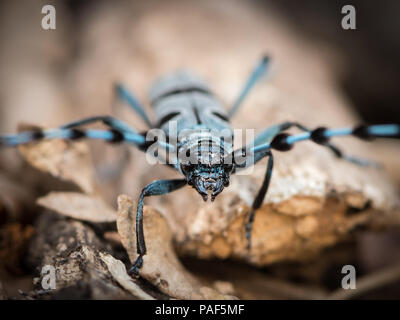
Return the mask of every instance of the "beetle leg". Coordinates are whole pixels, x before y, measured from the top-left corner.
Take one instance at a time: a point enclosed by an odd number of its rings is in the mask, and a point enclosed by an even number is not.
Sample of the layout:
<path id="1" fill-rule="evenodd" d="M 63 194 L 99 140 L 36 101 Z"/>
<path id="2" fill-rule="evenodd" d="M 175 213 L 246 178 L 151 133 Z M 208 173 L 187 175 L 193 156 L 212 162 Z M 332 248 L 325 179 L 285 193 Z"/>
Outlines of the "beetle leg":
<path id="1" fill-rule="evenodd" d="M 150 196 L 159 195 L 163 195 L 169 193 L 178 189 L 186 185 L 186 179 L 176 179 L 174 180 L 158 180 L 151 183 L 144 188 L 141 193 L 138 202 L 137 206 L 136 219 L 136 229 L 137 251 L 138 255 L 139 255 L 128 272 L 129 274 L 137 276 L 139 271 L 143 264 L 143 257 L 146 253 L 146 247 L 144 235 L 143 224 L 143 212 L 144 198 Z"/>

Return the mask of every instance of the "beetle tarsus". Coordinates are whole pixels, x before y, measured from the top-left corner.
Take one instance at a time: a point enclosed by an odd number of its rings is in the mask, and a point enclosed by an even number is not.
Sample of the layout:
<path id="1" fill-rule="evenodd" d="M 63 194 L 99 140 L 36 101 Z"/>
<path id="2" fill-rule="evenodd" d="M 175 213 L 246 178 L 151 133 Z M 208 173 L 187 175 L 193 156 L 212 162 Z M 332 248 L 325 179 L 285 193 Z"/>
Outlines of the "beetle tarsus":
<path id="1" fill-rule="evenodd" d="M 132 266 L 128 271 L 128 274 L 131 276 L 138 277 L 139 275 L 139 270 L 143 265 L 143 256 L 141 255 L 139 255 Z"/>
<path id="2" fill-rule="evenodd" d="M 252 244 L 251 239 L 251 235 L 253 223 L 254 219 L 251 218 L 254 217 L 254 210 L 251 212 L 250 213 L 249 218 L 245 226 L 246 235 L 247 245 L 247 250 L 250 251 L 251 249 Z"/>

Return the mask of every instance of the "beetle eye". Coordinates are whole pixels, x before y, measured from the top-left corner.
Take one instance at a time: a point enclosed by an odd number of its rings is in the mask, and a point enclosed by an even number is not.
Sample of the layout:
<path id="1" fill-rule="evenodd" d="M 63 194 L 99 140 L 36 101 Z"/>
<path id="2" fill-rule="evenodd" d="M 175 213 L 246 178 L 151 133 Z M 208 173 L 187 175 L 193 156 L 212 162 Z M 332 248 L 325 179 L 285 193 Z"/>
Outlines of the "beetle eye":
<path id="1" fill-rule="evenodd" d="M 194 165 L 192 164 L 189 164 L 185 165 L 181 165 L 182 172 L 186 174 L 192 170 L 193 170 Z"/>
<path id="2" fill-rule="evenodd" d="M 233 165 L 231 164 L 225 164 L 224 166 L 224 170 L 226 171 L 230 171 L 228 172 L 232 171 Z"/>

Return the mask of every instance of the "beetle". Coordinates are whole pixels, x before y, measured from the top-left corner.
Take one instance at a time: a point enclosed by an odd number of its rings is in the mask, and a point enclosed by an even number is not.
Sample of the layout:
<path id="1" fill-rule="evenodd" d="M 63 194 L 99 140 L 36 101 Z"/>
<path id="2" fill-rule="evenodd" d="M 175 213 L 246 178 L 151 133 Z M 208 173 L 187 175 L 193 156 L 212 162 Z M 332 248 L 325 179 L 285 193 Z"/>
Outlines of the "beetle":
<path id="1" fill-rule="evenodd" d="M 362 125 L 352 128 L 329 129 L 324 127 L 318 127 L 311 130 L 298 122 L 283 122 L 267 128 L 255 137 L 254 142 L 234 151 L 233 144 L 233 131 L 229 121 L 235 115 L 255 84 L 267 73 L 270 62 L 269 56 L 264 56 L 251 73 L 240 93 L 230 109 L 226 110 L 204 81 L 197 76 L 187 71 L 179 71 L 159 79 L 150 89 L 150 99 L 157 118 L 152 122 L 135 96 L 120 83 L 115 86 L 116 95 L 136 112 L 149 127 L 148 131 L 141 133 L 122 121 L 112 116 L 96 116 L 68 123 L 56 129 L 36 130 L 10 135 L 0 136 L 0 146 L 15 146 L 45 139 L 66 139 L 75 140 L 84 138 L 105 140 L 112 143 L 121 142 L 131 144 L 143 151 L 148 152 L 155 149 L 154 156 L 160 158 L 159 150 L 169 151 L 164 158 L 164 163 L 182 174 L 184 178 L 178 179 L 154 181 L 143 188 L 138 199 L 136 215 L 136 236 L 138 257 L 128 272 L 137 276 L 143 264 L 143 257 L 146 253 L 146 247 L 143 226 L 143 204 L 146 197 L 167 194 L 188 185 L 193 187 L 206 202 L 210 196 L 211 201 L 229 185 L 231 175 L 256 163 L 264 158 L 268 158 L 266 173 L 261 186 L 252 204 L 245 227 L 248 248 L 251 248 L 251 232 L 256 210 L 261 207 L 270 183 L 274 162 L 272 150 L 281 151 L 290 151 L 297 142 L 309 140 L 330 149 L 336 157 L 363 166 L 376 165 L 371 161 L 346 155 L 329 140 L 333 137 L 350 135 L 365 140 L 376 137 L 400 138 L 400 124 Z M 79 127 L 99 121 L 108 126 L 109 130 L 88 129 L 84 130 Z M 302 133 L 290 136 L 285 131 L 293 127 L 298 128 Z M 157 130 L 162 133 L 165 139 L 161 139 L 157 136 L 149 137 L 150 132 Z"/>

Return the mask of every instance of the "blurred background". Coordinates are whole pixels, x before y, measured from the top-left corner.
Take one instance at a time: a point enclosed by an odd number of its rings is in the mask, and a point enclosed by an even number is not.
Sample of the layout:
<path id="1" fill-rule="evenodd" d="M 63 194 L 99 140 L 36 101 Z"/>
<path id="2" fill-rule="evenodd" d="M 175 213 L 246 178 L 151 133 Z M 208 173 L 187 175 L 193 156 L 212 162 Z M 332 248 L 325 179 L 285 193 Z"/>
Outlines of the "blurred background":
<path id="1" fill-rule="evenodd" d="M 239 59 L 244 51 L 255 51 L 261 47 L 270 52 L 274 50 L 267 42 L 269 38 L 261 39 L 266 32 L 260 29 L 276 22 L 276 28 L 280 27 L 320 47 L 323 55 L 333 60 L 337 84 L 344 91 L 354 107 L 365 121 L 372 122 L 399 121 L 399 100 L 400 92 L 398 86 L 400 41 L 398 16 L 400 4 L 394 0 L 386 0 L 378 3 L 372 0 L 356 0 L 349 3 L 356 7 L 356 30 L 343 30 L 341 26 L 341 8 L 348 3 L 340 0 L 325 2 L 314 0 L 252 1 L 215 4 L 207 1 L 203 4 L 190 1 L 184 4 L 174 1 L 167 5 L 154 0 L 141 4 L 133 2 L 117 1 L 112 5 L 105 1 L 80 0 L 62 1 L 52 1 L 57 10 L 57 30 L 44 32 L 40 27 L 41 7 L 48 2 L 8 1 L 2 0 L 1 9 L 1 110 L 13 110 L 14 116 L 3 115 L 1 124 L 4 130 L 14 129 L 18 118 L 48 122 L 60 108 L 43 109 L 55 102 L 58 95 L 45 80 L 47 76 L 52 77 L 50 83 L 62 81 L 68 85 L 69 91 L 59 94 L 68 96 L 78 76 L 71 67 L 72 63 L 77 69 L 76 62 L 85 63 L 84 59 L 95 59 L 95 48 L 100 47 L 110 51 L 102 53 L 103 65 L 96 68 L 98 73 L 105 72 L 112 68 L 118 68 L 130 71 L 136 55 L 144 53 L 140 52 L 143 42 L 158 42 L 157 25 L 162 22 L 155 17 L 146 24 L 145 17 L 153 11 L 155 16 L 165 10 L 165 16 L 182 13 L 195 16 L 200 14 L 205 23 L 213 21 L 212 11 L 224 17 L 224 25 L 213 28 L 223 48 L 215 48 L 213 39 L 208 47 L 204 27 L 195 23 L 178 32 L 189 38 L 193 37 L 198 44 L 188 49 L 186 59 L 178 60 L 184 63 L 191 60 L 189 53 L 193 51 L 204 53 L 204 59 L 212 59 L 209 54 L 216 49 L 224 50 L 226 61 Z M 180 53 L 181 43 L 176 49 L 172 39 L 164 39 L 155 45 L 157 50 L 152 55 L 161 56 Z M 237 43 L 223 43 L 223 34 L 238 29 L 241 24 L 249 25 L 237 37 Z M 107 80 L 91 76 L 87 87 L 94 87 L 96 83 Z M 233 51 L 239 44 L 242 36 L 248 40 L 240 50 Z M 257 21 L 246 21 L 251 13 L 257 11 Z M 128 56 L 131 64 L 122 66 L 121 56 Z M 15 83 L 25 82 L 28 88 L 22 91 Z M 222 62 L 213 60 L 216 68 L 225 68 Z M 248 48 L 249 44 L 259 39 L 261 43 L 254 45 L 255 49 Z M 136 65 L 137 73 L 145 66 Z M 138 90 L 142 95 L 146 97 L 146 90 Z M 251 66 L 255 61 L 242 61 Z M 155 73 L 152 67 L 146 74 Z M 124 41 L 119 46 L 116 39 Z M 120 8 L 130 7 L 128 12 Z M 31 89 L 36 95 L 28 95 Z M 36 105 L 41 106 L 41 111 L 37 110 Z M 31 114 L 24 114 L 27 108 Z M 126 52 L 119 52 L 124 47 Z M 98 98 L 92 98 L 96 103 Z M 62 114 L 58 119 L 63 120 Z"/>
<path id="2" fill-rule="evenodd" d="M 87 116 L 113 113 L 141 130 L 145 127 L 125 108 L 116 108 L 112 89 L 115 81 L 123 82 L 148 106 L 147 92 L 153 80 L 164 73 L 183 67 L 192 69 L 206 78 L 224 102 L 232 102 L 252 67 L 263 53 L 268 53 L 274 60 L 272 80 L 274 86 L 297 99 L 291 117 L 302 113 L 301 104 L 308 103 L 314 105 L 315 113 L 307 115 L 310 126 L 318 126 L 320 119 L 333 117 L 332 122 L 338 125 L 350 125 L 348 114 L 369 123 L 400 123 L 400 2 L 395 0 L 375 1 L 371 0 L 335 1 L 301 0 L 275 0 L 163 1 L 159 0 L 137 1 L 100 1 L 86 0 L 44 1 L 12 1 L 0 0 L 0 134 L 15 132 L 19 123 L 30 123 L 52 127 Z M 22 160 L 16 156 L 14 150 L 5 150 L 0 156 L 3 182 L 1 190 L 11 190 L 10 180 L 17 193 L 23 193 L 24 200 L 13 205 L 15 215 L 10 217 L 9 208 L 3 208 L 0 251 L 1 277 L 8 292 L 17 295 L 18 289 L 29 290 L 32 277 L 22 258 L 32 232 L 37 208 L 32 208 L 30 202 L 44 191 L 27 176 L 18 178 L 21 184 L 30 185 L 31 189 L 22 188 L 14 181 L 21 167 Z M 400 240 L 398 229 L 379 234 L 366 233 L 356 241 L 328 252 L 326 257 L 333 257 L 328 265 L 318 264 L 321 270 L 317 278 L 310 275 L 309 265 L 296 274 L 287 263 L 263 270 L 270 276 L 305 282 L 335 290 L 337 268 L 350 258 L 364 273 L 400 261 L 398 251 Z M 56 7 L 56 30 L 43 30 L 41 9 L 47 3 Z M 356 30 L 343 30 L 341 7 L 351 3 L 356 9 Z M 399 298 L 400 281 L 368 294 L 368 298 Z M 135 195 L 143 182 L 161 176 L 156 172 L 123 182 L 123 189 Z M 263 127 L 269 124 L 268 119 L 257 119 L 256 115 L 235 119 L 234 127 Z M 109 152 L 94 161 L 110 164 L 120 157 L 117 152 Z M 105 197 L 111 202 L 122 189 L 115 187 L 120 181 L 109 185 Z M 187 260 L 193 271 L 202 269 L 202 262 Z M 400 184 L 400 173 L 395 165 L 391 172 L 396 184 Z M 215 279 L 223 276 L 224 265 L 217 263 Z M 253 297 L 266 298 L 261 287 Z M 104 146 L 93 145 L 94 153 L 102 151 Z M 12 229 L 4 228 L 10 221 L 14 222 Z M 4 264 L 1 260 L 11 256 L 10 260 Z M 238 265 L 238 269 L 244 270 L 250 267 Z M 398 157 L 387 161 L 396 164 Z M 328 85 L 333 91 L 323 91 Z"/>

